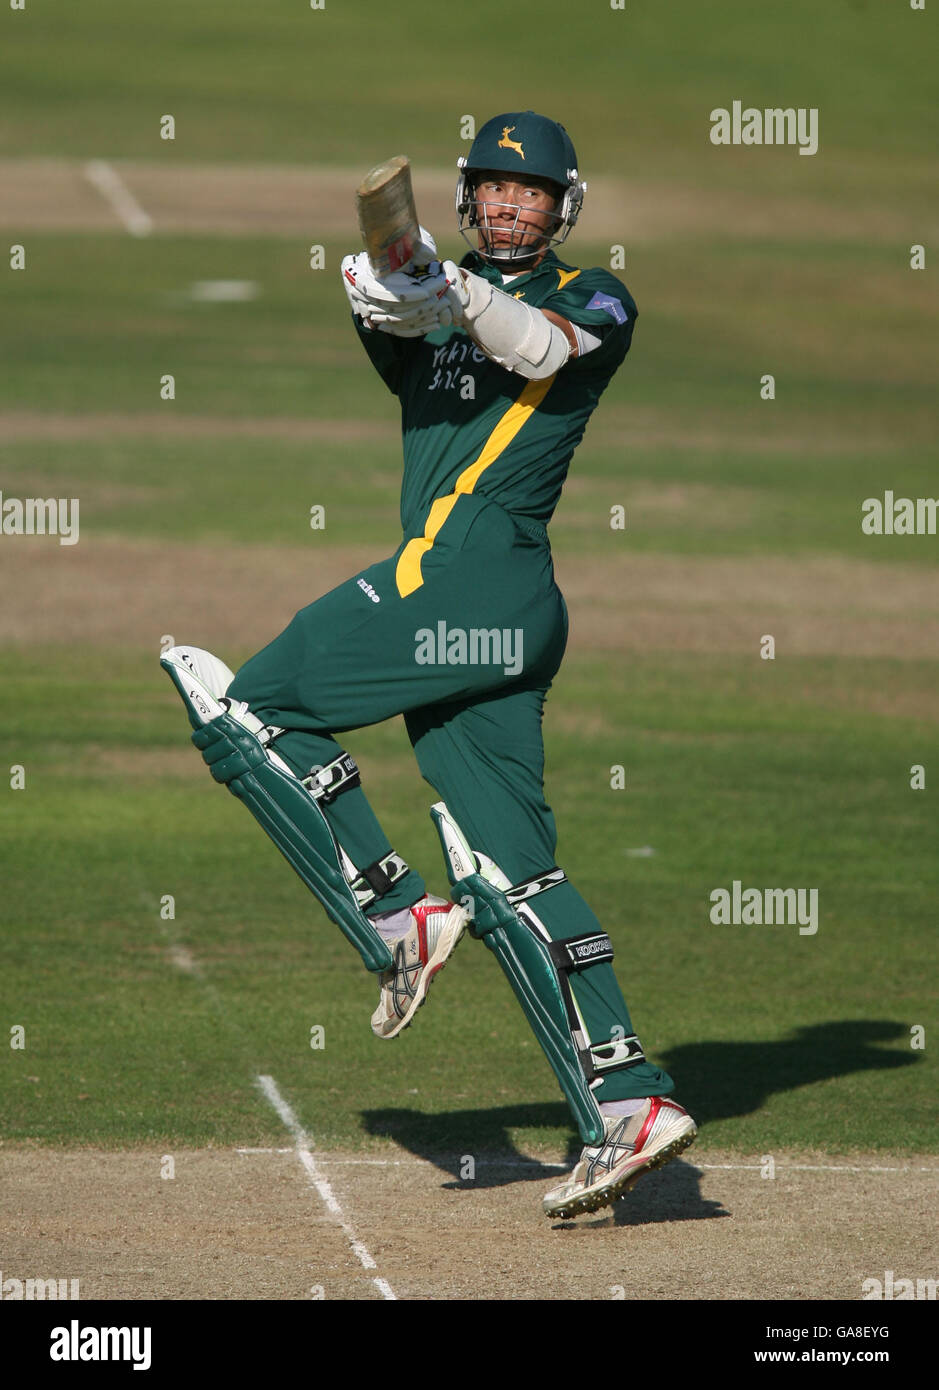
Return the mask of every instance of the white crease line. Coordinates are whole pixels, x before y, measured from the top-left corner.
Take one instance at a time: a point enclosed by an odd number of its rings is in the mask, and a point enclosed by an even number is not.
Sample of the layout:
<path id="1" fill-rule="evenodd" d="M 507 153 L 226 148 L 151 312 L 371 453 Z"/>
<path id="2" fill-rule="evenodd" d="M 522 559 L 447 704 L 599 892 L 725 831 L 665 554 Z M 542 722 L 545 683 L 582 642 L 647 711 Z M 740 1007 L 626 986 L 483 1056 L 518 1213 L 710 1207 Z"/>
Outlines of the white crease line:
<path id="1" fill-rule="evenodd" d="M 873 1173 L 894 1173 L 911 1172 L 939 1174 L 939 1168 L 929 1167 L 890 1167 L 886 1166 L 812 1165 L 786 1164 L 776 1162 L 775 1167 L 777 1171 L 840 1172 Z M 692 1160 L 685 1160 L 702 1169 L 746 1171 L 761 1171 L 765 1164 L 744 1165 L 696 1163 Z"/>
<path id="2" fill-rule="evenodd" d="M 112 165 L 102 160 L 92 160 L 85 164 L 83 172 L 86 178 L 107 201 L 128 232 L 135 237 L 146 237 L 153 231 L 154 223 L 135 198 Z"/>
<path id="3" fill-rule="evenodd" d="M 776 1171 L 845 1172 L 872 1173 L 897 1173 L 910 1172 L 939 1174 L 938 1167 L 908 1167 L 785 1164 L 776 1162 Z M 459 1161 L 467 1155 L 440 1155 L 438 1160 L 414 1158 L 391 1159 L 340 1158 L 329 1155 L 319 1155 L 321 1164 L 339 1166 L 425 1166 L 439 1167 L 440 1161 Z M 501 1159 L 479 1159 L 476 1168 L 490 1167 L 499 1168 L 536 1168 L 542 1171 L 549 1170 L 568 1171 L 572 1165 L 563 1163 L 544 1163 L 537 1160 Z M 765 1164 L 712 1164 L 685 1157 L 681 1160 L 687 1166 L 716 1171 L 761 1171 Z M 289 1149 L 257 1148 L 239 1148 L 234 1151 L 240 1154 L 269 1154 L 294 1152 Z"/>
<path id="4" fill-rule="evenodd" d="M 272 1077 L 267 1075 L 259 1075 L 256 1081 L 296 1142 L 295 1152 L 328 1210 L 336 1218 L 348 1240 L 353 1251 L 365 1269 L 377 1269 L 376 1263 L 362 1242 L 356 1237 L 331 1189 L 329 1182 L 321 1175 L 309 1146 L 309 1139 L 290 1107 L 281 1095 Z M 396 1296 L 387 1281 L 377 1276 L 371 1279 L 386 1300 L 397 1301 Z"/>
<path id="5" fill-rule="evenodd" d="M 455 1162 L 461 1161 L 467 1155 L 440 1155 L 439 1159 L 424 1159 L 418 1158 L 390 1159 L 340 1158 L 331 1155 L 321 1154 L 317 1156 L 321 1164 L 337 1166 L 424 1166 L 439 1168 L 440 1162 L 449 1159 Z M 480 1159 L 476 1167 L 513 1168 L 555 1169 L 559 1171 L 569 1171 L 571 1165 L 560 1163 L 542 1163 L 537 1160 L 520 1160 Z M 258 1148 L 237 1148 L 235 1152 L 242 1155 L 281 1154 L 293 1152 L 292 1149 Z"/>
<path id="6" fill-rule="evenodd" d="M 424 1159 L 396 1160 L 364 1159 L 345 1159 L 328 1156 L 323 1159 L 327 1164 L 357 1166 L 409 1166 L 424 1165 L 439 1168 L 441 1162 L 457 1163 L 469 1155 L 449 1156 L 441 1155 L 439 1160 Z M 476 1163 L 476 1168 L 515 1169 L 535 1169 L 539 1171 L 554 1170 L 562 1172 L 570 1171 L 572 1164 L 556 1163 L 545 1163 L 535 1160 L 521 1160 L 479 1159 Z"/>

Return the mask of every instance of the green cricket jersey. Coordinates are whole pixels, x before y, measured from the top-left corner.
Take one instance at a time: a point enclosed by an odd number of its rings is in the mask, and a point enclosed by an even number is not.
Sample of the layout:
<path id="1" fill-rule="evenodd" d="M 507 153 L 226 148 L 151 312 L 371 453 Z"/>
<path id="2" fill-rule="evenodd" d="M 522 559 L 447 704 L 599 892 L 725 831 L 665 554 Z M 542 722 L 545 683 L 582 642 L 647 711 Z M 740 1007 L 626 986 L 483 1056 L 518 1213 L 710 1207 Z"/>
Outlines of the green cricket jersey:
<path id="1" fill-rule="evenodd" d="M 628 351 L 638 310 L 626 287 L 605 268 L 581 269 L 561 263 L 551 250 L 534 270 L 515 277 L 504 289 L 535 307 L 551 309 L 601 341 L 545 381 L 530 381 L 490 361 L 462 328 L 438 329 L 422 338 L 406 339 L 365 328 L 357 317 L 353 319 L 371 360 L 401 404 L 404 458 L 400 516 L 405 536 L 424 535 L 434 502 L 468 491 L 491 499 L 515 516 L 546 524 L 556 508 L 571 457 L 597 401 Z M 502 274 L 470 252 L 460 265 L 502 287 Z"/>

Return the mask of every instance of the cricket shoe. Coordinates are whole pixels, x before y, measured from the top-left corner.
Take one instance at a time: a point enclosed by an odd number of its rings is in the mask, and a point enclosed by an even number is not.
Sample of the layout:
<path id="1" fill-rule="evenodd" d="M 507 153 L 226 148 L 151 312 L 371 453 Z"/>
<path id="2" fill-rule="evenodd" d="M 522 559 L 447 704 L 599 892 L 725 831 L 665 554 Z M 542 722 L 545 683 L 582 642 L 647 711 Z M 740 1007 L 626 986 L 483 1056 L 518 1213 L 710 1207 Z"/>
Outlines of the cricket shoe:
<path id="1" fill-rule="evenodd" d="M 371 1019 L 372 1032 L 382 1039 L 396 1038 L 410 1024 L 417 1009 L 423 1005 L 431 981 L 447 962 L 460 939 L 469 919 L 467 909 L 444 899 L 427 895 L 411 907 L 411 925 L 404 934 L 389 945 L 392 950 L 394 965 L 379 975 L 381 991 L 379 1004 Z"/>
<path id="2" fill-rule="evenodd" d="M 606 1117 L 603 1144 L 584 1146 L 579 1162 L 566 1180 L 546 1194 L 543 1204 L 547 1217 L 564 1219 L 597 1210 L 614 1202 L 628 1191 L 642 1175 L 669 1162 L 692 1143 L 698 1131 L 692 1117 L 676 1102 L 660 1097 L 652 1097 L 634 1115 Z"/>

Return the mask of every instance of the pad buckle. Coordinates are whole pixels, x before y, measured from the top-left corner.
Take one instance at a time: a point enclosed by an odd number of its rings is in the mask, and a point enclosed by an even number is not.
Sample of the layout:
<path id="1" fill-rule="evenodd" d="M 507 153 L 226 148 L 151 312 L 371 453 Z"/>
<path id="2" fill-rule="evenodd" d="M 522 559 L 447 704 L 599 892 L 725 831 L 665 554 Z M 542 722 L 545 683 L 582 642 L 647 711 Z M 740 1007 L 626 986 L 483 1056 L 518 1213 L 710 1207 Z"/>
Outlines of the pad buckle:
<path id="1" fill-rule="evenodd" d="M 325 805 L 331 804 L 339 795 L 360 785 L 361 780 L 359 770 L 353 758 L 348 753 L 343 752 L 331 762 L 321 767 L 314 767 L 307 776 L 301 780 L 303 785 L 317 801 Z"/>
<path id="2" fill-rule="evenodd" d="M 379 898 L 387 894 L 401 878 L 410 871 L 407 862 L 395 852 L 391 851 L 382 858 L 358 872 L 357 876 L 349 882 L 359 907 L 363 912 Z"/>

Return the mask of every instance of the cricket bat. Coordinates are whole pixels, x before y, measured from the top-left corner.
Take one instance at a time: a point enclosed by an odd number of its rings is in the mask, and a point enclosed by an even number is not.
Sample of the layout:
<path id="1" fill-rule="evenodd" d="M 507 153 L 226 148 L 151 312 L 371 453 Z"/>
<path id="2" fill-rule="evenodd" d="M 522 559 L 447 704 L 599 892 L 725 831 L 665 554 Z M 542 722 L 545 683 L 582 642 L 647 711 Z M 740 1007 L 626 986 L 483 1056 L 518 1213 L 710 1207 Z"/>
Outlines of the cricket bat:
<path id="1" fill-rule="evenodd" d="M 365 248 L 375 274 L 380 278 L 401 269 L 410 262 L 420 241 L 419 225 L 412 188 L 409 160 L 406 156 L 400 155 L 379 164 L 369 172 L 358 188 L 356 194 L 359 223 Z"/>

